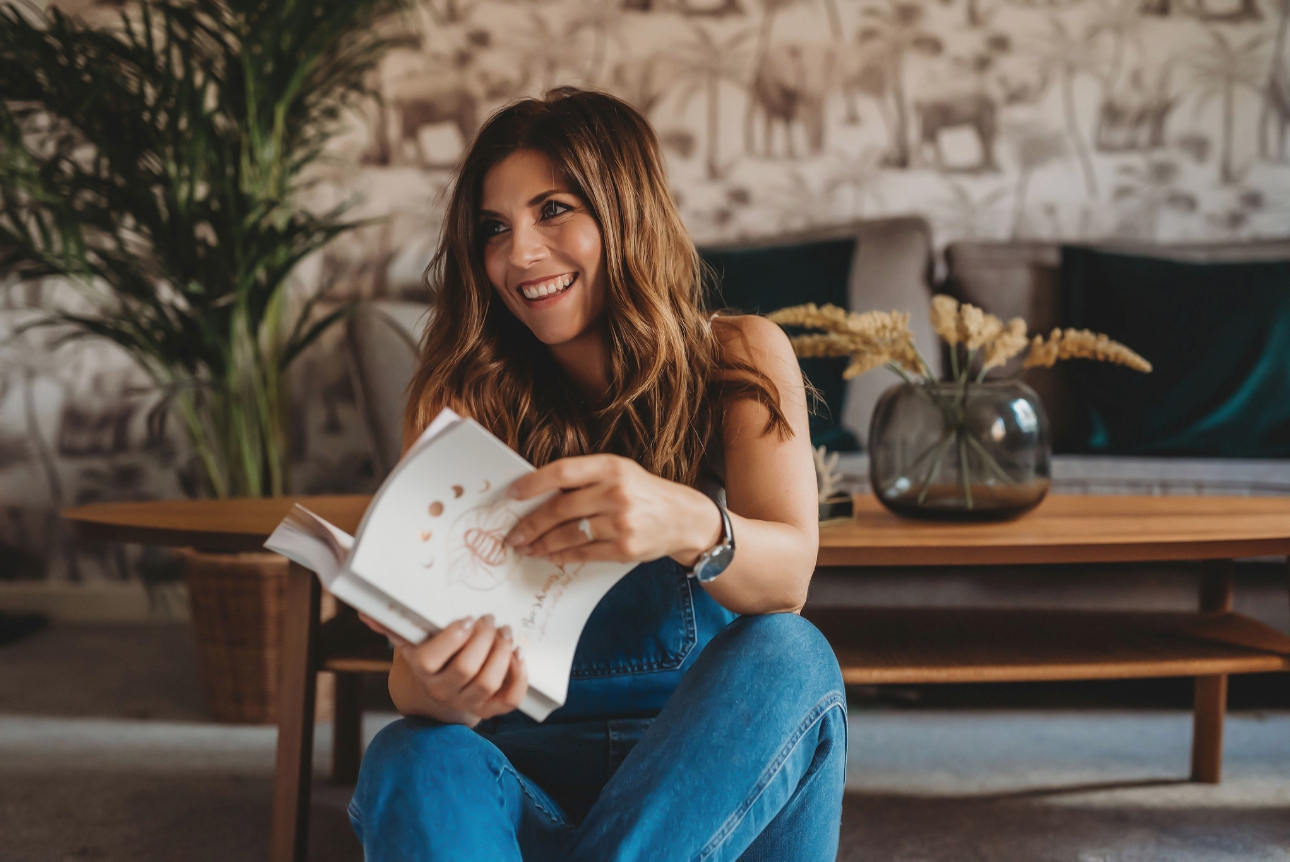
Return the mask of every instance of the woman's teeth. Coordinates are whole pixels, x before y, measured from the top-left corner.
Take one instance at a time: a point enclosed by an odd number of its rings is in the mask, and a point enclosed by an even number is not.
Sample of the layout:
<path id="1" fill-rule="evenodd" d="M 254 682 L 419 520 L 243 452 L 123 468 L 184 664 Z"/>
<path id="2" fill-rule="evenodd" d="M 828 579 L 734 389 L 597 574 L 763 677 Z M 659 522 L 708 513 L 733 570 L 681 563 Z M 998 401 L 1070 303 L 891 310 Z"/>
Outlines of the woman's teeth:
<path id="1" fill-rule="evenodd" d="M 526 299 L 533 300 L 561 292 L 569 287 L 575 279 L 575 274 L 571 273 L 533 284 L 522 286 L 521 291 Z"/>

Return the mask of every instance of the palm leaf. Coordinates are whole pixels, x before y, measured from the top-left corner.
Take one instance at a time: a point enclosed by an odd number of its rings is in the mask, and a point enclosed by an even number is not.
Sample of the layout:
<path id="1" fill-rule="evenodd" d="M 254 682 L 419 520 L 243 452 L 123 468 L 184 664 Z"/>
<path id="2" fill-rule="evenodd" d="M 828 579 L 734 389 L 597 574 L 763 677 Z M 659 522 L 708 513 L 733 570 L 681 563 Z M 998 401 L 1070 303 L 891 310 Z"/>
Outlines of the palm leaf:
<path id="1" fill-rule="evenodd" d="M 112 26 L 92 26 L 53 9 L 31 16 L 0 5 L 0 80 L 6 81 L 0 114 L 0 273 L 27 280 L 61 275 L 72 280 L 94 311 L 83 314 L 48 308 L 40 325 L 65 328 L 64 338 L 95 337 L 113 341 L 147 367 L 159 385 L 181 385 L 174 400 L 207 464 L 232 473 L 207 476 L 210 489 L 254 494 L 282 492 L 281 483 L 264 477 L 280 474 L 282 373 L 300 351 L 345 314 L 342 307 L 310 323 L 316 300 L 307 303 L 283 339 L 287 282 L 300 262 L 339 235 L 364 223 L 348 219 L 348 206 L 312 215 L 297 203 L 310 168 L 325 156 L 328 142 L 343 126 L 347 111 L 368 95 L 366 80 L 390 42 L 380 24 L 404 0 L 330 0 L 326 3 L 283 3 L 276 0 L 148 0 Z"/>

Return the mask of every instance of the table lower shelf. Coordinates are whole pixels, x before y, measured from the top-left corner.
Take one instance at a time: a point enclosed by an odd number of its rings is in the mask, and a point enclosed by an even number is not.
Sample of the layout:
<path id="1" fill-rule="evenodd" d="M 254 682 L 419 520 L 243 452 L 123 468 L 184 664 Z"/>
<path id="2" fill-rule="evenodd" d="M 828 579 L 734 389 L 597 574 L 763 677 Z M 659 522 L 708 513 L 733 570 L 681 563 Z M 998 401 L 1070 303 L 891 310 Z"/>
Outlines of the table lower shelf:
<path id="1" fill-rule="evenodd" d="M 836 653 L 847 684 L 903 684 L 1077 680 L 1233 674 L 1290 670 L 1290 637 L 1243 615 L 1232 613 L 1142 613 L 1016 609 L 830 608 L 810 607 L 803 613 L 825 634 Z M 337 625 L 325 625 L 320 640 L 320 668 L 339 672 L 387 672 L 391 658 L 384 641 L 355 619 L 336 619 Z"/>
<path id="2" fill-rule="evenodd" d="M 1041 681 L 1216 675 L 1290 670 L 1290 637 L 1243 615 L 1227 612 L 1205 613 L 1151 613 L 1006 609 L 852 608 L 808 608 L 803 614 L 820 628 L 835 650 L 847 684 L 896 684 Z"/>

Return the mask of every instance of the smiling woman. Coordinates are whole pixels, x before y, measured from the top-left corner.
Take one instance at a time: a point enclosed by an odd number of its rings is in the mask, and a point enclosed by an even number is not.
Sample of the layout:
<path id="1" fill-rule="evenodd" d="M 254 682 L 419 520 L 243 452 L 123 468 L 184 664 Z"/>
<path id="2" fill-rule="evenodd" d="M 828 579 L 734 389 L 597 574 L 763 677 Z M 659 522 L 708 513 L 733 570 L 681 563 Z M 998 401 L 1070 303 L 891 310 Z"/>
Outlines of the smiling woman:
<path id="1" fill-rule="evenodd" d="M 792 379 L 787 393 L 747 354 L 748 337 L 739 318 L 720 318 L 710 325 L 703 314 L 698 256 L 672 201 L 655 134 L 643 117 L 622 101 L 597 93 L 557 90 L 544 100 L 523 100 L 489 119 L 465 154 L 447 210 L 441 244 L 426 274 L 436 312 L 426 334 L 405 428 L 410 440 L 446 405 L 478 420 L 537 466 L 573 454 L 613 452 L 635 460 L 652 473 L 689 485 L 714 474 L 708 445 L 720 437 L 718 415 L 727 403 L 746 398 L 763 405 L 762 424 L 781 438 L 791 436 L 782 398 L 801 382 L 789 350 Z M 553 356 L 564 373 L 551 374 Z"/>
<path id="2" fill-rule="evenodd" d="M 511 313 L 556 354 L 578 353 L 582 343 L 595 334 L 592 324 L 602 316 L 607 292 L 600 229 L 584 201 L 559 177 L 555 166 L 543 152 L 520 149 L 488 172 L 483 185 L 482 232 L 485 242 L 483 258 L 488 278 Z M 603 378 L 591 382 L 603 391 L 608 387 Z"/>
<path id="3" fill-rule="evenodd" d="M 398 642 L 389 686 L 394 702 L 407 718 L 380 732 L 369 749 L 349 813 L 369 859 L 737 859 L 742 856 L 824 862 L 836 856 L 845 760 L 845 700 L 838 663 L 820 633 L 799 617 L 819 545 L 816 493 L 803 378 L 786 336 L 764 318 L 704 314 L 699 259 L 673 204 L 654 131 L 630 105 L 602 93 L 562 90 L 505 108 L 486 123 L 462 161 L 428 279 L 435 308 L 410 390 L 404 438 L 411 442 L 443 406 L 477 420 L 540 468 L 508 488 L 508 501 L 550 497 L 521 519 L 485 511 L 455 525 L 462 551 L 448 574 L 483 590 L 493 586 L 516 554 L 546 556 L 561 570 L 544 589 L 557 596 L 590 560 L 638 563 L 597 605 L 578 641 L 566 703 L 539 725 L 515 710 L 527 691 L 526 670 L 511 633 L 488 618 L 458 621 L 421 644 Z"/>

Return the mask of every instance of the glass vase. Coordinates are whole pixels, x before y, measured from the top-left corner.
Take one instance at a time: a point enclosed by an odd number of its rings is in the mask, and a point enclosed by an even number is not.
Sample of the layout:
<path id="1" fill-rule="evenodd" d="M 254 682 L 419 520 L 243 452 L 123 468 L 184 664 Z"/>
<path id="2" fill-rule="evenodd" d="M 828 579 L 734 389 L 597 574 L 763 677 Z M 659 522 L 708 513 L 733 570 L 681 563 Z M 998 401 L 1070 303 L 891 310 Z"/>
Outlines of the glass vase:
<path id="1" fill-rule="evenodd" d="M 879 501 L 898 515 L 928 519 L 961 520 L 999 520 L 1017 516 L 1039 505 L 1049 489 L 1051 456 L 1047 418 L 1036 393 L 1018 380 L 961 383 L 897 384 L 883 393 L 872 415 L 869 437 L 870 483 Z"/>

